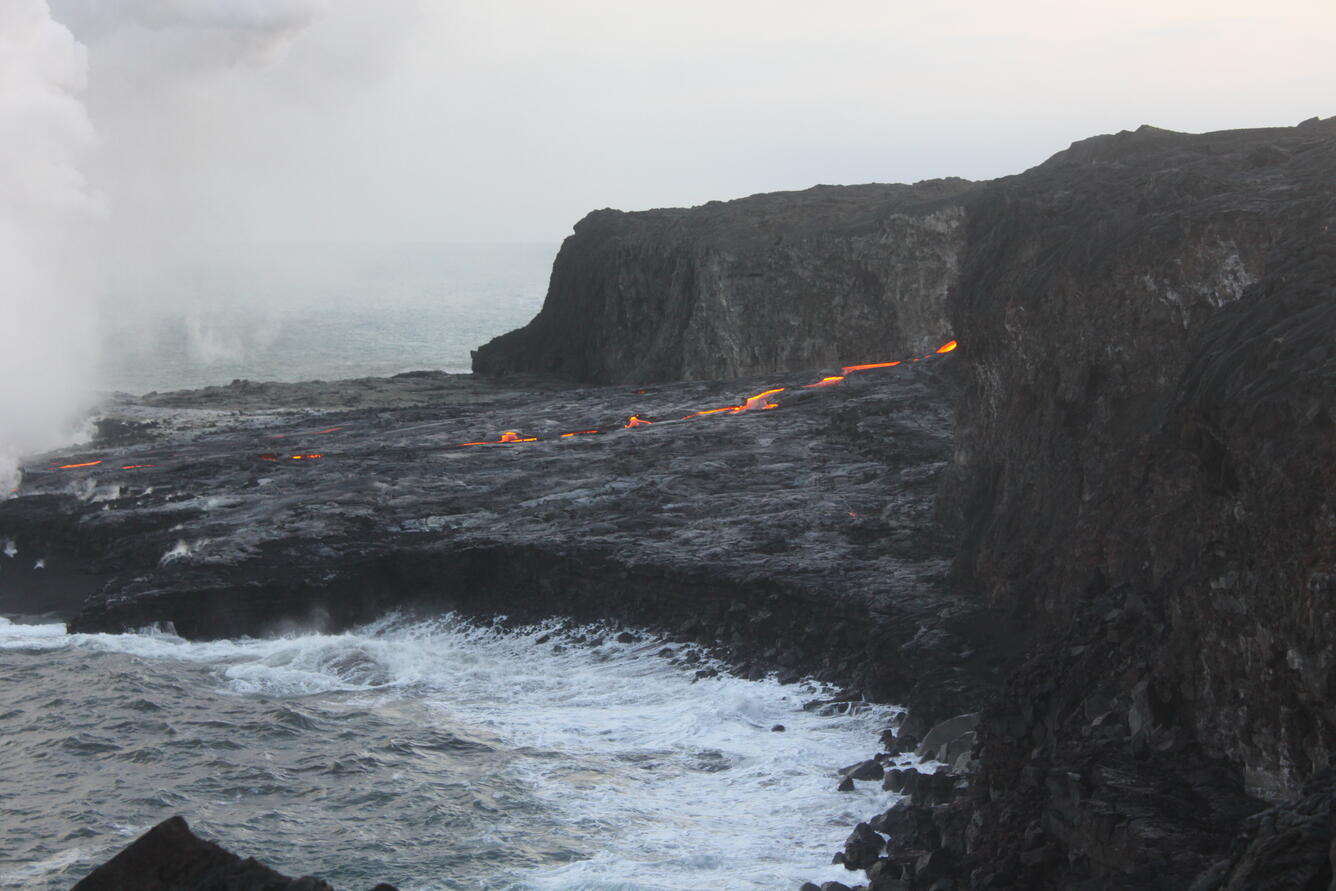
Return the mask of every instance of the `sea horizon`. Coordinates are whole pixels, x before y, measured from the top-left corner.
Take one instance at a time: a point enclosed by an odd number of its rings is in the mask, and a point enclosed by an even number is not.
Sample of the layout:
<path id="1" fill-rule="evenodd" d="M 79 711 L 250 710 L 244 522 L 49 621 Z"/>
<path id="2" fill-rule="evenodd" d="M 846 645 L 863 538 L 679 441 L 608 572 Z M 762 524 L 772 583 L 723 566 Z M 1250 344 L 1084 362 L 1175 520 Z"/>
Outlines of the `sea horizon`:
<path id="1" fill-rule="evenodd" d="M 100 391 L 136 394 L 228 384 L 231 380 L 293 381 L 383 376 L 418 370 L 469 373 L 471 351 L 494 337 L 527 323 L 541 307 L 558 244 L 545 242 L 313 241 L 216 246 L 162 262 L 151 269 L 107 279 L 98 301 L 101 329 L 97 378 Z"/>

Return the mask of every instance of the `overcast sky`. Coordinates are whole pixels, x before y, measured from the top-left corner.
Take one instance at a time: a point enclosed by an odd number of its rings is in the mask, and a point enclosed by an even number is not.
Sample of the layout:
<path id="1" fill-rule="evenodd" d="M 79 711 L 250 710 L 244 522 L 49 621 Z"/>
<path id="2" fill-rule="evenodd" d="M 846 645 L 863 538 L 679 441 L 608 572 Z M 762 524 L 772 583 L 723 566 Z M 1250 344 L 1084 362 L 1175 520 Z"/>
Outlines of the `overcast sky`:
<path id="1" fill-rule="evenodd" d="M 821 183 L 916 180 L 949 175 L 978 179 L 1019 172 L 1084 136 L 1150 124 L 1187 131 L 1297 123 L 1306 117 L 1336 115 L 1336 3 L 1139 0 L 974 1 L 761 0 L 497 0 L 51 0 L 52 13 L 89 49 L 85 103 L 99 142 L 84 166 L 90 183 L 124 225 L 181 238 L 290 240 L 557 241 L 591 208 L 678 206 Z"/>
<path id="2" fill-rule="evenodd" d="M 0 331 L 13 332 L 0 352 L 0 494 L 16 476 L 17 458 L 64 441 L 96 394 L 101 296 L 159 294 L 138 285 L 193 258 L 221 258 L 247 270 L 238 242 L 558 242 L 590 209 L 680 206 L 823 183 L 906 181 L 952 175 L 978 179 L 1020 172 L 1082 137 L 1150 124 L 1187 131 L 1290 124 L 1336 113 L 1336 4 L 1328 0 L 879 0 L 35 0 L 0 0 Z M 175 310 L 182 295 L 162 290 L 163 312 Z"/>

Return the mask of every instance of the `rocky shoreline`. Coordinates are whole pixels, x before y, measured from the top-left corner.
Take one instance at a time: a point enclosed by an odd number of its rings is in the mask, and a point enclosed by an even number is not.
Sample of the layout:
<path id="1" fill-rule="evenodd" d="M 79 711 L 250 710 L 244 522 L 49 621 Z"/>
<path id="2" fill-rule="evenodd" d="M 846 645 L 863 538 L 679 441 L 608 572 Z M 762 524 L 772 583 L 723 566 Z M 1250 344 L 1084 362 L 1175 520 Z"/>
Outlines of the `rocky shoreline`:
<path id="1" fill-rule="evenodd" d="M 698 643 L 745 677 L 814 675 L 847 689 L 837 700 L 916 701 L 914 722 L 947 715 L 996 681 L 1001 651 L 1015 647 L 1004 622 L 945 590 L 949 537 L 936 529 L 933 501 L 948 454 L 955 391 L 954 356 L 931 354 L 920 361 L 851 373 L 836 386 L 807 388 L 823 371 L 646 388 L 575 388 L 543 380 L 492 382 L 464 376 L 414 374 L 391 380 L 296 384 L 250 384 L 125 399 L 107 407 L 94 443 L 30 465 L 19 496 L 0 503 L 0 540 L 7 542 L 0 607 L 66 620 L 75 630 L 124 630 L 164 622 L 186 637 L 220 637 L 317 627 L 337 629 L 396 610 L 455 611 L 491 622 L 500 613 L 517 626 L 558 615 L 577 623 L 623 623 Z M 459 444 L 505 428 L 545 435 L 607 416 L 619 420 L 597 436 L 475 446 Z M 732 403 L 775 382 L 789 389 L 772 397 L 780 407 L 683 420 L 695 411 Z M 656 423 L 627 429 L 621 424 L 632 412 Z M 899 486 L 885 487 L 886 467 L 900 476 Z"/>
<path id="2" fill-rule="evenodd" d="M 1336 726 L 1332 651 L 1336 436 L 1336 119 L 1313 119 L 1294 127 L 1188 134 L 1149 128 L 1083 140 L 1025 174 L 938 189 L 932 209 L 920 214 L 900 193 L 821 189 L 680 211 L 592 217 L 563 247 L 568 270 L 600 269 L 566 305 L 599 305 L 602 317 L 652 319 L 671 329 L 683 302 L 715 323 L 757 311 L 757 294 L 733 281 L 754 265 L 779 284 L 761 297 L 765 319 L 797 319 L 827 297 L 819 285 L 858 271 L 857 294 L 897 302 L 900 284 L 921 270 L 927 283 L 911 299 L 939 304 L 964 349 L 952 453 L 936 507 L 941 524 L 956 532 L 952 588 L 1024 628 L 1027 657 L 994 692 L 981 694 L 976 769 L 951 790 L 905 808 L 890 846 L 912 888 L 1325 888 L 1334 870 L 1328 775 Z M 546 338 L 537 365 L 605 380 L 600 358 L 663 349 L 647 325 L 611 329 L 598 356 L 556 306 L 476 357 L 479 372 L 525 368 L 530 334 Z M 795 340 L 782 322 L 711 338 L 725 365 L 764 362 Z M 664 368 L 693 369 L 692 326 Z M 909 233 L 929 217 L 953 220 L 926 243 Z M 672 286 L 640 285 L 644 271 L 673 268 Z M 865 315 L 853 306 L 830 327 L 841 333 Z M 884 335 L 911 339 L 922 332 L 909 320 Z M 933 317 L 916 302 L 907 320 Z M 824 220 L 820 237 L 807 232 L 812 218 Z M 933 878 L 912 871 L 924 856 Z M 656 369 L 630 365 L 637 381 Z M 793 251 L 790 236 L 814 249 Z"/>
<path id="3" fill-rule="evenodd" d="M 843 782 L 881 782 L 907 797 L 855 829 L 840 857 L 874 891 L 897 889 L 1325 889 L 1336 872 L 1332 781 L 1336 535 L 1336 118 L 1287 127 L 1193 135 L 1147 128 L 1082 141 L 1028 172 L 982 184 L 955 180 L 901 187 L 830 187 L 683 210 L 593 213 L 564 244 L 542 315 L 477 352 L 475 377 L 423 373 L 382 381 L 234 385 L 188 394 L 157 394 L 112 405 L 93 446 L 29 465 L 17 496 L 0 503 L 0 609 L 53 613 L 86 630 L 118 630 L 161 621 L 199 637 L 352 624 L 396 608 L 627 622 L 712 646 L 743 673 L 808 674 L 910 707 L 910 718 Z M 950 764 L 922 776 L 889 766 L 910 746 Z M 847 361 L 882 364 L 819 387 Z M 930 352 L 952 335 L 959 350 Z"/>

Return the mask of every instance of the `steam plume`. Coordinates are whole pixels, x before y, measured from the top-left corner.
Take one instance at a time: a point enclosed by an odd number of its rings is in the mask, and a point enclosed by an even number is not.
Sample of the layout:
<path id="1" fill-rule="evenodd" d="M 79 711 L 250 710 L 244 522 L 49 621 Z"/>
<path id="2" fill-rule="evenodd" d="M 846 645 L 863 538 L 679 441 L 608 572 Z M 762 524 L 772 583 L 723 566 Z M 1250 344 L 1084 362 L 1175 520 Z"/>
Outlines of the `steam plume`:
<path id="1" fill-rule="evenodd" d="M 59 444 L 86 406 L 94 362 L 95 324 L 82 275 L 85 237 L 101 212 L 101 201 L 88 187 L 80 167 L 96 136 L 80 98 L 87 72 L 86 51 L 67 28 L 53 21 L 45 0 L 0 0 L 0 332 L 0 494 L 7 494 L 14 483 L 18 456 Z"/>

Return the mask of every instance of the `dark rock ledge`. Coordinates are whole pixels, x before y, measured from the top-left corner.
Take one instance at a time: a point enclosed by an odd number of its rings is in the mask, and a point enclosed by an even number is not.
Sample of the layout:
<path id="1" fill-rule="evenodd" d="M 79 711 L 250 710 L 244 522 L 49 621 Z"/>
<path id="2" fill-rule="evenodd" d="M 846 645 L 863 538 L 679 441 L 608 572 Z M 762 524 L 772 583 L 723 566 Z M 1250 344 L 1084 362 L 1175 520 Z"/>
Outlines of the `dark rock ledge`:
<path id="1" fill-rule="evenodd" d="M 0 556 L 0 607 L 9 612 L 52 613 L 82 631 L 119 631 L 163 622 L 194 638 L 347 627 L 394 609 L 461 613 L 520 624 L 558 615 L 579 622 L 628 623 L 706 644 L 745 675 L 820 676 L 863 696 L 918 704 L 921 715 L 959 709 L 1003 664 L 990 649 L 1012 646 L 1000 623 L 980 620 L 981 610 L 946 589 L 950 537 L 935 520 L 936 487 L 948 460 L 955 388 L 952 355 L 856 373 L 838 386 L 804 389 L 830 368 L 743 380 L 685 383 L 631 391 L 624 387 L 573 388 L 540 381 L 487 382 L 455 375 L 412 375 L 368 387 L 359 382 L 229 386 L 191 393 L 153 395 L 109 405 L 95 444 L 30 463 L 18 496 L 0 503 L 0 542 L 12 542 L 13 556 Z M 777 385 L 777 409 L 680 420 L 693 411 L 731 404 Z M 460 446 L 510 429 L 540 435 L 604 426 L 598 435 L 489 446 Z M 657 423 L 623 430 L 631 413 Z"/>
<path id="2" fill-rule="evenodd" d="M 550 617 L 631 623 L 713 646 L 745 672 L 811 673 L 877 697 L 950 704 L 977 683 L 980 647 L 965 645 L 961 633 L 977 624 L 978 609 L 946 588 L 950 540 L 934 520 L 935 489 L 949 456 L 953 389 L 950 354 L 917 364 L 859 372 L 838 387 L 804 389 L 822 370 L 742 380 L 675 384 L 635 393 L 621 387 L 563 389 L 540 383 L 491 384 L 449 375 L 407 377 L 371 398 L 354 382 L 269 386 L 265 403 L 250 385 L 124 402 L 108 409 L 117 439 L 29 466 L 19 496 L 0 503 L 0 539 L 14 542 L 15 558 L 0 558 L 0 609 L 35 612 L 56 605 L 75 631 L 115 631 L 168 622 L 186 637 L 222 637 L 306 628 L 343 628 L 398 609 L 461 613 L 524 623 Z M 681 420 L 693 411 L 731 403 L 772 386 L 785 386 L 777 409 Z M 603 426 L 604 434 L 526 443 L 461 447 L 510 429 L 539 436 Z M 293 406 L 339 402 L 363 405 L 313 413 Z M 658 423 L 622 430 L 631 413 Z M 103 460 L 102 465 L 61 470 L 52 465 Z"/>

